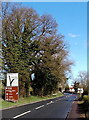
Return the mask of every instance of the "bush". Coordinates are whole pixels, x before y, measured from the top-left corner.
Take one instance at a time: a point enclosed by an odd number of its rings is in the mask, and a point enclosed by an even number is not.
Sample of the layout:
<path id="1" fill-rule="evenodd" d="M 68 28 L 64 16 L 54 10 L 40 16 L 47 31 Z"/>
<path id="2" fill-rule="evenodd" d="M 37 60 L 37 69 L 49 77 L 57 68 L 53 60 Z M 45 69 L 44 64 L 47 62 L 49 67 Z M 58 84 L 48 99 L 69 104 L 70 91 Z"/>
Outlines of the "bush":
<path id="1" fill-rule="evenodd" d="M 84 95 L 83 98 L 84 103 L 83 104 L 83 108 L 85 113 L 85 117 L 88 118 L 89 118 L 89 96 L 88 95 Z"/>
<path id="2" fill-rule="evenodd" d="M 89 104 L 89 96 L 85 95 L 83 97 L 84 102 L 88 102 Z"/>

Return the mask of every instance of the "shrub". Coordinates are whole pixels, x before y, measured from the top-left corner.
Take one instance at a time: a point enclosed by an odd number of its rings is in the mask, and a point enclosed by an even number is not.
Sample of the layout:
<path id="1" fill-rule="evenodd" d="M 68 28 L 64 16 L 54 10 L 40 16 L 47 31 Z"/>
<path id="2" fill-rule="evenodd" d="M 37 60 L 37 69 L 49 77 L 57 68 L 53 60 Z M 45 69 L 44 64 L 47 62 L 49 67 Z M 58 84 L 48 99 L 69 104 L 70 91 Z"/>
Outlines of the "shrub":
<path id="1" fill-rule="evenodd" d="M 84 103 L 83 104 L 83 108 L 85 113 L 85 117 L 88 118 L 89 118 L 89 96 L 88 95 L 84 95 L 83 98 Z"/>
<path id="2" fill-rule="evenodd" d="M 89 96 L 88 95 L 84 95 L 83 98 L 84 102 L 88 102 L 89 104 Z"/>

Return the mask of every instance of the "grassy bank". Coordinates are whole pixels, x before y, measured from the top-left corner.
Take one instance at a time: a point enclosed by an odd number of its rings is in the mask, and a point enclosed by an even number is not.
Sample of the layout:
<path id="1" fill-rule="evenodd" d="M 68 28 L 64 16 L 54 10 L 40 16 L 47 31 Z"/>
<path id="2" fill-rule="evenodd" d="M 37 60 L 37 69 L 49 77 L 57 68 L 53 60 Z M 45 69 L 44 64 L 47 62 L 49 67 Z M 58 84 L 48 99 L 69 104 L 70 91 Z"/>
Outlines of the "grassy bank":
<path id="1" fill-rule="evenodd" d="M 20 105 L 34 102 L 44 100 L 53 98 L 63 96 L 63 94 L 62 93 L 58 93 L 53 95 L 40 97 L 38 96 L 33 96 L 22 98 L 19 99 L 18 102 L 15 103 L 11 102 L 3 101 L 5 100 L 0 99 L 0 109 L 6 108 L 14 106 L 16 106 Z"/>

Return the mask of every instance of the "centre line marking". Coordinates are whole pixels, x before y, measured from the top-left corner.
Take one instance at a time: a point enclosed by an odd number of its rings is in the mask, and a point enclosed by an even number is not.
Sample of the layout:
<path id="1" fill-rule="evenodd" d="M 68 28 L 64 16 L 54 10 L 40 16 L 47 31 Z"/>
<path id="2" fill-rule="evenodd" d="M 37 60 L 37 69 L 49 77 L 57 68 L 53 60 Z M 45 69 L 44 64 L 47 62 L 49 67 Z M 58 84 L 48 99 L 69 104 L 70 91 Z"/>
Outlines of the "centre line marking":
<path id="1" fill-rule="evenodd" d="M 50 102 L 45 105 L 48 105 L 54 103 L 53 101 Z"/>
<path id="2" fill-rule="evenodd" d="M 50 102 L 45 105 L 47 105 L 51 104 L 51 102 Z"/>
<path id="3" fill-rule="evenodd" d="M 28 111 L 26 112 L 25 112 L 14 117 L 12 118 L 15 119 L 26 114 L 31 112 L 32 111 Z"/>
<path id="4" fill-rule="evenodd" d="M 53 103 L 53 101 L 49 102 L 52 103 Z"/>
<path id="5" fill-rule="evenodd" d="M 41 106 L 40 106 L 34 109 L 36 109 L 36 110 L 41 108 L 45 106 L 43 105 Z"/>

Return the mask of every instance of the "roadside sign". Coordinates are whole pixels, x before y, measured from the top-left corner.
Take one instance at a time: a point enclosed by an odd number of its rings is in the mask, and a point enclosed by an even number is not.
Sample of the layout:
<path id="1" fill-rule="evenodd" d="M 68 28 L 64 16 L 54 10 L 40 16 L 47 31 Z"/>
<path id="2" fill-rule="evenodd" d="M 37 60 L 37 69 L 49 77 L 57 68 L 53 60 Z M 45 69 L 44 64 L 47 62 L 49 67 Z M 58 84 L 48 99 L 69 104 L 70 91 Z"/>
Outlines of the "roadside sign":
<path id="1" fill-rule="evenodd" d="M 18 88 L 19 87 L 6 87 L 5 92 L 5 100 L 7 101 L 11 101 L 15 102 L 18 101 L 19 96 L 18 91 L 19 93 Z"/>
<path id="2" fill-rule="evenodd" d="M 11 101 L 15 102 L 18 101 L 19 95 L 18 81 L 18 73 L 7 73 L 7 81 L 5 91 L 5 100 L 7 101 Z"/>
<path id="3" fill-rule="evenodd" d="M 7 85 L 5 86 L 18 86 L 18 73 L 7 73 Z"/>

